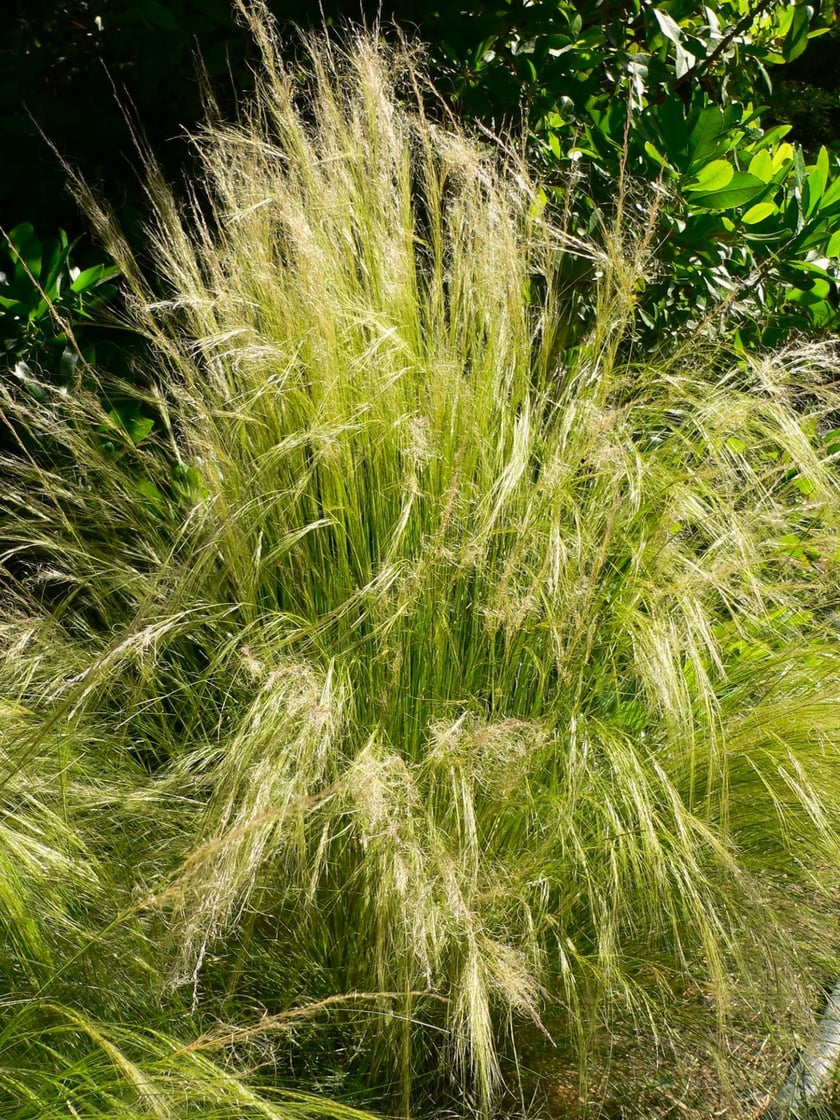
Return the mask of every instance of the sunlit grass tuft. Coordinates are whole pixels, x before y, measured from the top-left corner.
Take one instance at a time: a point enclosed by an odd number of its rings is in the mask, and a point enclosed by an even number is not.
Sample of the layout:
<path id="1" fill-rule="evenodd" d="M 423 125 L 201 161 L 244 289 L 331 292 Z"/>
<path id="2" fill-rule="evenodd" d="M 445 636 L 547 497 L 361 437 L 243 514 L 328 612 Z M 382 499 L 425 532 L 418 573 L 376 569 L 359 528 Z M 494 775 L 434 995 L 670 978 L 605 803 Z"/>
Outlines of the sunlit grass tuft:
<path id="1" fill-rule="evenodd" d="M 38 1079 L 90 1084 L 93 1115 L 241 1115 L 289 1116 L 289 1104 L 242 1096 L 335 1066 L 369 1100 L 489 1109 L 516 1080 L 517 1034 L 549 1025 L 585 1074 L 605 1028 L 667 1041 L 675 1007 L 706 1001 L 697 1030 L 724 1036 L 732 1003 L 747 1004 L 768 1029 L 803 1016 L 824 970 L 834 968 L 840 779 L 840 655 L 836 638 L 838 486 L 833 443 L 837 358 L 828 347 L 737 358 L 698 344 L 669 355 L 626 356 L 636 269 L 619 231 L 602 261 L 596 328 L 581 347 L 558 352 L 568 306 L 556 280 L 563 253 L 587 251 L 553 224 L 524 168 L 498 146 L 431 123 L 422 110 L 424 77 L 410 53 L 360 37 L 341 47 L 307 39 L 303 86 L 280 63 L 266 22 L 251 16 L 265 59 L 256 99 L 237 124 L 210 123 L 197 141 L 206 178 L 194 201 L 177 202 L 151 170 L 149 251 L 164 291 L 152 293 L 110 218 L 88 198 L 105 240 L 131 282 L 135 323 L 157 348 L 156 433 L 136 444 L 92 390 L 36 404 L 5 392 L 6 419 L 34 448 L 6 458 L 1 533 L 5 579 L 0 862 L 11 871 L 0 889 L 9 989 L 24 975 L 28 1002 L 9 1028 L 35 1064 L 19 1077 L 19 1099 L 46 1100 Z M 251 1072 L 247 1082 L 204 1055 L 226 1046 Z M 78 1054 L 58 1046 L 72 1023 Z M 40 1074 L 39 1046 L 58 1072 Z M 39 1041 L 24 1045 L 31 1013 Z"/>

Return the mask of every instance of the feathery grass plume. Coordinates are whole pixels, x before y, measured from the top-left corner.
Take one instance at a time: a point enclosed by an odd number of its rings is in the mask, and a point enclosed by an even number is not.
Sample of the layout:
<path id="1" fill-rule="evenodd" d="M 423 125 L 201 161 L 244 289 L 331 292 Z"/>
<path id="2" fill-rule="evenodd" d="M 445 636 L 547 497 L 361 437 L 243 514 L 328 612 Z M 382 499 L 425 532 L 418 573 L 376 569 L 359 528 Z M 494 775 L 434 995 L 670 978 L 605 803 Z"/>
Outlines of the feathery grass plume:
<path id="1" fill-rule="evenodd" d="M 42 1000 L 23 1005 L 7 1018 L 0 1033 L 0 1115 L 6 1120 L 60 1120 L 68 1116 L 128 1120 L 185 1120 L 189 1117 L 219 1120 L 372 1120 L 370 1114 L 309 1094 L 285 1088 L 259 1094 L 242 1077 L 202 1054 L 187 1051 L 178 1041 L 150 1023 L 141 1026 L 99 1022 L 69 1006 Z"/>
<path id="2" fill-rule="evenodd" d="M 834 913 L 840 805 L 840 661 L 835 634 L 838 488 L 833 426 L 837 356 L 826 346 L 738 360 L 702 345 L 626 361 L 617 342 L 632 316 L 632 267 L 617 240 L 593 299 L 600 311 L 593 335 L 559 356 L 564 297 L 555 278 L 562 253 L 584 251 L 553 224 L 524 168 L 500 146 L 433 123 L 423 109 L 423 72 L 409 50 L 351 36 L 342 46 L 307 38 L 303 85 L 282 64 L 264 10 L 246 9 L 264 58 L 255 100 L 232 125 L 212 120 L 196 140 L 206 178 L 194 199 L 176 201 L 151 167 L 148 248 L 165 291 L 148 288 L 112 220 L 88 198 L 101 233 L 132 284 L 135 322 L 157 348 L 156 433 L 134 441 L 91 390 L 34 404 L 3 390 L 7 418 L 29 441 L 3 463 L 10 483 L 0 501 L 5 581 L 3 693 L 5 864 L 35 826 L 55 836 L 53 858 L 19 864 L 20 884 L 0 897 L 14 961 L 32 957 L 28 915 L 54 860 L 96 861 L 113 914 L 130 909 L 136 957 L 188 988 L 192 1013 L 166 994 L 208 1046 L 225 1034 L 260 1086 L 295 1069 L 283 1060 L 295 1038 L 369 1088 L 387 1084 L 405 1109 L 445 1098 L 487 1111 L 516 1077 L 517 1036 L 545 1022 L 585 1073 L 605 1030 L 650 1038 L 665 1051 L 675 1007 L 691 1008 L 697 1036 L 714 1044 L 738 1006 L 781 1033 L 838 960 Z M 308 1033 L 285 1013 L 308 1006 L 321 1011 Z M 85 1014 L 117 1020 L 97 1006 L 90 983 Z M 62 922 L 55 906 L 38 919 L 50 930 Z M 70 906 L 71 879 L 56 888 Z"/>

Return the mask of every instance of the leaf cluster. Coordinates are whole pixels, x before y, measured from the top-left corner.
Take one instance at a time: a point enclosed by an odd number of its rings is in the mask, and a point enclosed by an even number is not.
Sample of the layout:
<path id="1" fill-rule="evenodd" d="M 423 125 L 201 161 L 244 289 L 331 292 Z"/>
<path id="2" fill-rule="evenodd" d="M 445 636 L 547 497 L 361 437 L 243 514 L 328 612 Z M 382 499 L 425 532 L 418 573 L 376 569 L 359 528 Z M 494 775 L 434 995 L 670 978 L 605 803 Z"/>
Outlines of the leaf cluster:
<path id="1" fill-rule="evenodd" d="M 762 99 L 771 93 L 770 69 L 799 59 L 810 39 L 830 30 L 835 13 L 829 4 L 816 11 L 802 4 L 682 3 L 509 4 L 500 10 L 475 9 L 475 23 L 461 23 L 461 37 L 443 42 L 441 49 L 460 103 L 466 112 L 497 120 L 524 115 L 549 184 L 559 171 L 575 170 L 575 188 L 556 187 L 560 205 L 574 212 L 581 236 L 595 236 L 604 213 L 613 214 L 617 183 L 656 184 L 654 196 L 659 218 L 654 233 L 663 273 L 637 293 L 646 345 L 706 322 L 749 344 L 759 341 L 773 345 L 798 332 L 817 333 L 835 330 L 838 320 L 837 157 L 824 147 L 808 167 L 798 146 L 784 140 L 789 127 L 762 125 Z M 637 205 L 646 214 L 651 208 L 650 189 Z"/>
<path id="2" fill-rule="evenodd" d="M 98 263 L 82 270 L 71 263 L 71 254 L 77 242 L 71 243 L 64 231 L 45 243 L 38 238 L 31 223 L 24 223 L 3 234 L 4 242 L 0 250 L 0 362 L 23 382 L 35 387 L 36 376 L 45 374 L 59 384 L 73 383 L 79 359 L 90 362 L 94 356 L 93 350 L 82 351 L 75 334 L 116 294 L 115 285 L 108 283 L 119 273 L 115 266 Z"/>

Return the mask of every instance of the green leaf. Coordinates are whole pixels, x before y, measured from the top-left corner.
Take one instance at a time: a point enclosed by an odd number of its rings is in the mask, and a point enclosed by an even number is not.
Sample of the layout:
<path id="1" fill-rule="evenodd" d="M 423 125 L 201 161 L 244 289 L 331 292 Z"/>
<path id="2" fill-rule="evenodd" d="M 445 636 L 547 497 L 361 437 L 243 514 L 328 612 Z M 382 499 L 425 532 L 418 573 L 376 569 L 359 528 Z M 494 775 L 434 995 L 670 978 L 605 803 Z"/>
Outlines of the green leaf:
<path id="1" fill-rule="evenodd" d="M 58 239 L 48 243 L 42 266 L 41 284 L 47 297 L 52 300 L 57 299 L 60 295 L 62 276 L 63 271 L 67 268 L 69 255 L 71 247 L 64 232 L 60 231 Z"/>
<path id="2" fill-rule="evenodd" d="M 13 259 L 17 262 L 15 271 L 22 277 L 39 279 L 41 271 L 42 246 L 40 241 L 35 235 L 33 225 L 27 222 L 19 225 L 12 229 L 8 235 L 9 241 L 13 247 Z"/>
<path id="3" fill-rule="evenodd" d="M 710 162 L 700 169 L 692 180 L 684 184 L 686 190 L 706 193 L 719 191 L 728 186 L 735 175 L 735 170 L 732 164 L 726 160 L 718 159 Z"/>
<path id="4" fill-rule="evenodd" d="M 644 146 L 645 153 L 662 167 L 670 170 L 670 165 L 664 156 L 657 150 L 655 146 L 648 141 L 645 141 Z"/>
<path id="5" fill-rule="evenodd" d="M 765 201 L 759 203 L 752 207 L 743 215 L 742 220 L 743 224 L 752 225 L 757 224 L 763 221 L 768 217 L 777 212 L 777 207 L 775 203 L 771 201 Z"/>
<path id="6" fill-rule="evenodd" d="M 826 255 L 830 257 L 840 257 L 840 230 L 838 230 L 830 238 L 826 251 Z"/>
<path id="7" fill-rule="evenodd" d="M 675 74 L 678 79 L 682 78 L 687 73 L 692 70 L 696 63 L 696 58 L 692 53 L 685 50 L 678 42 L 675 46 Z"/>
<path id="8" fill-rule="evenodd" d="M 715 106 L 711 106 L 702 110 L 690 130 L 688 137 L 688 145 L 690 156 L 689 171 L 694 172 L 706 162 L 710 156 L 716 155 L 720 150 L 726 131 L 726 126 L 723 114 L 720 109 Z"/>
<path id="9" fill-rule="evenodd" d="M 769 152 L 765 150 L 761 150 L 753 156 L 748 167 L 749 173 L 754 175 L 766 183 L 772 179 L 774 172 L 773 160 Z"/>
<path id="10" fill-rule="evenodd" d="M 806 217 L 812 215 L 818 207 L 823 196 L 829 175 L 829 162 L 828 153 L 825 147 L 821 147 L 816 163 L 809 172 L 806 185 L 807 189 L 807 200 L 805 204 Z"/>
<path id="11" fill-rule="evenodd" d="M 108 420 L 113 427 L 125 433 L 134 445 L 137 445 L 150 434 L 154 427 L 154 420 L 144 417 L 136 411 L 137 405 L 129 405 L 112 409 L 107 413 Z"/>
<path id="12" fill-rule="evenodd" d="M 773 159 L 774 173 L 778 171 L 795 158 L 795 150 L 791 144 L 786 142 L 781 144 L 773 154 Z"/>
<path id="13" fill-rule="evenodd" d="M 53 304 L 49 298 L 40 298 L 37 302 L 30 307 L 28 313 L 28 320 L 31 322 L 36 322 L 50 315 Z"/>
<path id="14" fill-rule="evenodd" d="M 71 291 L 78 294 L 82 293 L 95 287 L 118 274 L 119 270 L 114 266 L 107 266 L 103 264 L 98 264 L 81 272 L 71 284 Z"/>
<path id="15" fill-rule="evenodd" d="M 665 37 L 675 44 L 680 44 L 682 35 L 680 27 L 672 17 L 667 13 L 657 8 L 653 8 L 653 12 L 662 33 Z"/>
<path id="16" fill-rule="evenodd" d="M 815 166 L 821 173 L 825 182 L 827 182 L 830 174 L 830 164 L 828 150 L 822 145 L 818 154 Z"/>
<path id="17" fill-rule="evenodd" d="M 150 434 L 154 428 L 155 424 L 154 419 L 143 417 L 136 417 L 131 419 L 126 426 L 130 437 L 135 444 L 138 444 Z"/>
<path id="18" fill-rule="evenodd" d="M 822 199 L 822 208 L 825 209 L 833 206 L 840 201 L 840 174 L 827 186 Z"/>
<path id="19" fill-rule="evenodd" d="M 793 163 L 794 161 L 794 170 L 797 186 L 804 191 L 807 175 L 807 171 L 801 146 L 798 143 L 794 148 Z"/>
<path id="20" fill-rule="evenodd" d="M 766 184 L 755 176 L 745 172 L 735 172 L 725 188 L 702 194 L 698 194 L 692 199 L 693 205 L 705 207 L 712 210 L 728 210 L 750 203 L 766 190 Z"/>
<path id="21" fill-rule="evenodd" d="M 773 126 L 766 130 L 754 146 L 764 148 L 772 148 L 786 136 L 790 133 L 793 125 L 787 124 Z"/>
<path id="22" fill-rule="evenodd" d="M 17 224 L 8 234 L 8 240 L 16 249 L 34 236 L 34 227 L 32 223 L 28 222 Z"/>
<path id="23" fill-rule="evenodd" d="M 791 24 L 786 36 L 782 50 L 785 61 L 789 63 L 802 54 L 808 44 L 808 28 L 813 9 L 801 3 L 795 7 Z"/>
<path id="24" fill-rule="evenodd" d="M 206 492 L 202 485 L 202 474 L 195 468 L 186 466 L 178 463 L 172 470 L 172 482 L 176 493 L 182 497 L 194 500 L 203 497 Z"/>
<path id="25" fill-rule="evenodd" d="M 661 140 L 660 149 L 674 162 L 680 162 L 679 157 L 686 149 L 686 119 L 684 105 L 676 93 L 670 93 L 661 104 L 650 106 L 647 110 Z"/>

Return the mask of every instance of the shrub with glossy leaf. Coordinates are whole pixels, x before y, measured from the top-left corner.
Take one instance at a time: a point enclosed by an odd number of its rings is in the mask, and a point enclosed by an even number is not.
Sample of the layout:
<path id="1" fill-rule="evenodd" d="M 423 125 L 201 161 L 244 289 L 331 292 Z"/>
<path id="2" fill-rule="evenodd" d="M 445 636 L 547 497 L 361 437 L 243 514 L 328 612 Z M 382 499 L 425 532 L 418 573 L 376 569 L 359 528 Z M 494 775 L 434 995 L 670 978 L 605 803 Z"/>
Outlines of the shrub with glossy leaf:
<path id="1" fill-rule="evenodd" d="M 593 236 L 614 206 L 617 183 L 636 182 L 638 209 L 647 215 L 652 197 L 658 200 L 653 224 L 661 266 L 639 283 L 637 335 L 647 347 L 702 325 L 749 345 L 776 344 L 804 332 L 811 337 L 836 331 L 840 320 L 840 183 L 837 154 L 822 147 L 808 166 L 799 143 L 789 143 L 790 124 L 769 127 L 764 103 L 772 92 L 770 72 L 784 73 L 783 64 L 802 57 L 809 40 L 830 31 L 838 16 L 833 0 L 819 5 L 745 0 L 664 0 L 656 5 L 638 0 L 565 0 L 549 3 L 474 5 L 467 20 L 458 21 L 446 6 L 423 27 L 435 43 L 436 62 L 451 78 L 463 110 L 494 121 L 527 110 L 532 146 L 544 163 L 550 194 L 558 195 L 580 233 Z M 579 268 L 566 272 L 571 287 L 584 278 L 579 317 L 586 321 L 589 274 Z M 575 185 L 569 190 L 565 175 L 573 168 Z"/>
<path id="2" fill-rule="evenodd" d="M 22 223 L 0 237 L 0 371 L 13 374 L 25 385 L 34 388 L 39 377 L 48 377 L 55 382 L 65 384 L 74 381 L 80 356 L 89 363 L 95 357 L 92 348 L 82 355 L 75 333 L 115 292 L 110 283 L 118 270 L 101 262 L 83 270 L 70 264 L 73 247 L 63 230 L 55 239 L 42 242 L 30 223 Z"/>
<path id="3" fill-rule="evenodd" d="M 409 55 L 360 38 L 341 50 L 313 40 L 305 92 L 280 65 L 269 29 L 253 20 L 265 61 L 256 101 L 236 125 L 210 124 L 200 139 L 209 202 L 177 203 L 153 175 L 150 247 L 168 291 L 153 294 L 108 215 L 87 198 L 107 244 L 132 285 L 138 325 L 158 347 L 160 433 L 112 451 L 97 434 L 106 419 L 96 394 L 55 395 L 48 408 L 4 403 L 56 459 L 7 458 L 0 533 L 4 566 L 3 759 L 2 906 L 7 983 L 50 1003 L 14 1018 L 3 1039 L 33 1073 L 3 1075 L 22 1101 L 44 1097 L 36 1064 L 70 1062 L 71 1074 L 52 1073 L 48 1091 L 69 1093 L 75 1077 L 105 1096 L 112 1073 L 156 1115 L 205 1084 L 196 1056 L 225 1049 L 248 1069 L 255 1094 L 301 1074 L 325 1085 L 327 1069 L 409 1106 L 489 1107 L 516 1079 L 516 1053 L 528 1025 L 547 1023 L 584 1072 L 602 1034 L 666 1048 L 672 1024 L 690 1021 L 692 1045 L 714 1047 L 739 1005 L 779 1031 L 836 961 L 834 889 L 840 808 L 840 658 L 835 637 L 838 491 L 830 350 L 802 348 L 748 363 L 698 343 L 631 365 L 617 359 L 640 261 L 603 253 L 594 332 L 572 352 L 560 353 L 563 256 L 583 251 L 536 206 L 536 189 L 515 159 L 429 122 L 416 95 L 424 79 Z M 125 1022 L 146 1018 L 150 1033 L 124 1040 Z M 172 1056 L 157 1029 L 193 1041 Z M 68 1054 L 62 1032 L 75 1014 L 79 1031 Z M 173 456 L 190 485 L 171 486 Z"/>

